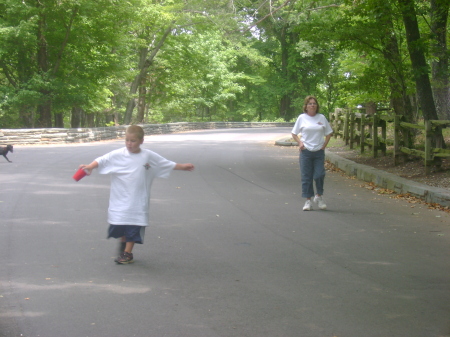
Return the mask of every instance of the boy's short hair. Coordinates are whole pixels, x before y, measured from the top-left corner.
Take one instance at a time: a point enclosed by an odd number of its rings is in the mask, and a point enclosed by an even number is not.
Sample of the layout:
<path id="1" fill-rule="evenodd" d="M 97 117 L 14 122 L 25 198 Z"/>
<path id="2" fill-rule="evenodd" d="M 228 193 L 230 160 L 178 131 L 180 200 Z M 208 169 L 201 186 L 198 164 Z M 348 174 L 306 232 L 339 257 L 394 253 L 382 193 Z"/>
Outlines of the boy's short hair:
<path id="1" fill-rule="evenodd" d="M 131 125 L 126 129 L 126 133 L 131 134 L 133 134 L 140 139 L 143 139 L 144 137 L 144 132 L 143 128 L 137 125 Z"/>

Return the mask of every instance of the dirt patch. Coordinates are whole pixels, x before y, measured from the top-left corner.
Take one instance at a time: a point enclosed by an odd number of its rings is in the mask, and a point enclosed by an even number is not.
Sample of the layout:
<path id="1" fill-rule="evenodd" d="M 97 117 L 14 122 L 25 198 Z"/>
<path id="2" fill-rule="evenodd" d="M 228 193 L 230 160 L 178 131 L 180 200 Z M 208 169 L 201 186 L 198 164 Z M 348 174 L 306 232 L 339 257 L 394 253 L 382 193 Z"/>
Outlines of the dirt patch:
<path id="1" fill-rule="evenodd" d="M 333 141 L 332 146 L 327 147 L 327 150 L 340 156 L 358 163 L 373 167 L 413 181 L 440 188 L 450 189 L 450 159 L 442 159 L 442 165 L 438 171 L 434 166 L 429 175 L 425 175 L 424 159 L 411 157 L 409 161 L 400 161 L 399 165 L 395 166 L 392 153 L 392 149 L 388 149 L 387 156 L 383 156 L 380 151 L 377 158 L 373 158 L 368 150 L 365 154 L 361 154 L 359 148 L 351 150 L 342 140 L 338 139 Z"/>

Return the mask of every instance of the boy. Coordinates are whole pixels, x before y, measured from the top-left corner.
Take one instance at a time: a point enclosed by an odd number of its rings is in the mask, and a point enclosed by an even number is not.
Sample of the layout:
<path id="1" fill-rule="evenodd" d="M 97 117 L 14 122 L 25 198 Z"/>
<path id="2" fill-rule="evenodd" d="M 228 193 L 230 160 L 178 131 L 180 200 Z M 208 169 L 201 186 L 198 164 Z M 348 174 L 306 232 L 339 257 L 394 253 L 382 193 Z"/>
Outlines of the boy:
<path id="1" fill-rule="evenodd" d="M 134 263 L 132 251 L 135 243 L 143 244 L 145 228 L 149 221 L 149 213 L 150 191 L 153 179 L 159 177 L 167 178 L 172 170 L 178 170 L 191 171 L 195 169 L 191 163 L 181 164 L 170 161 L 147 149 L 140 148 L 144 140 L 144 131 L 140 126 L 132 125 L 127 128 L 125 142 L 126 147 L 112 151 L 96 159 L 88 165 L 79 166 L 86 171 L 87 175 L 91 174 L 93 169 L 98 168 L 100 174 L 111 174 L 111 184 L 108 214 L 108 221 L 109 225 L 108 237 L 121 238 L 119 257 L 114 261 L 120 264 Z"/>

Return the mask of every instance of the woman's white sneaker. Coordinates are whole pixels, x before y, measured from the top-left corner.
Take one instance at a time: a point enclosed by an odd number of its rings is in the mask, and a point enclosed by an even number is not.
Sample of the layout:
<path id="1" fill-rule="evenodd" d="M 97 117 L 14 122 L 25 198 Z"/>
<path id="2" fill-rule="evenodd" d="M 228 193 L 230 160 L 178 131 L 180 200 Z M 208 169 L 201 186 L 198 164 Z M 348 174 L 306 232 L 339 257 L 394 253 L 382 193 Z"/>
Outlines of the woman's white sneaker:
<path id="1" fill-rule="evenodd" d="M 316 195 L 314 198 L 314 202 L 318 204 L 319 209 L 324 210 L 327 208 L 327 207 L 324 201 L 322 196 L 320 196 Z"/>
<path id="2" fill-rule="evenodd" d="M 309 200 L 306 200 L 305 205 L 303 207 L 303 211 L 310 211 L 311 209 L 311 200 L 307 199 Z"/>

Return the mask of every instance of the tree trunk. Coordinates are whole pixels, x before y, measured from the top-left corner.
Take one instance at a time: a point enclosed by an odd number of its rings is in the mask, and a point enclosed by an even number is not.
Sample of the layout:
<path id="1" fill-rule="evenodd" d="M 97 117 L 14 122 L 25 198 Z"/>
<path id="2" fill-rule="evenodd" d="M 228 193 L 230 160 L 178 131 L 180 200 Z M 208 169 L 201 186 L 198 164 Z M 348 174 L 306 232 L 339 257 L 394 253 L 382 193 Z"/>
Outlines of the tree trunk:
<path id="1" fill-rule="evenodd" d="M 37 39 L 38 43 L 37 50 L 37 64 L 41 78 L 44 83 L 49 83 L 58 70 L 62 59 L 65 48 L 67 45 L 73 22 L 78 12 L 78 7 L 73 8 L 69 23 L 66 27 L 65 37 L 60 47 L 59 51 L 54 59 L 54 63 L 51 70 L 48 52 L 48 44 L 45 35 L 47 25 L 44 4 L 40 1 L 36 1 L 36 7 L 38 12 L 37 33 Z M 41 89 L 42 101 L 37 107 L 38 117 L 38 124 L 43 127 L 52 127 L 52 114 L 51 110 L 52 106 L 52 100 L 51 96 L 52 92 L 47 89 Z M 59 116 L 56 113 L 55 118 L 56 127 L 63 125 L 63 115 Z"/>
<path id="2" fill-rule="evenodd" d="M 78 128 L 82 127 L 82 114 L 83 110 L 81 108 L 77 107 L 72 107 L 71 114 L 71 128 Z"/>
<path id="3" fill-rule="evenodd" d="M 125 125 L 129 125 L 131 121 L 132 115 L 132 113 L 136 104 L 135 100 L 136 99 L 132 98 L 128 101 L 127 105 L 124 118 L 124 123 Z"/>
<path id="4" fill-rule="evenodd" d="M 37 126 L 43 128 L 50 128 L 52 127 L 51 108 L 51 102 L 49 99 L 45 99 L 45 101 L 38 105 L 37 108 L 37 113 L 39 117 L 37 122 Z M 45 93 L 44 91 L 44 96 L 49 94 Z"/>
<path id="5" fill-rule="evenodd" d="M 448 0 L 431 0 L 431 9 L 430 18 L 431 16 L 432 47 L 431 51 L 433 56 L 432 67 L 432 85 L 438 118 L 445 120 L 450 120 L 450 107 L 449 84 L 449 60 L 447 48 L 447 27 L 449 7 L 450 5 Z"/>
<path id="6" fill-rule="evenodd" d="M 294 94 L 291 88 L 291 84 L 295 82 L 294 75 L 289 69 L 289 48 L 291 47 L 293 39 L 294 39 L 293 34 L 289 35 L 287 34 L 288 28 L 287 24 L 281 28 L 281 32 L 278 37 L 281 47 L 281 75 L 287 85 L 285 86 L 285 90 L 283 95 L 280 100 L 280 117 L 287 121 L 293 118 L 294 112 L 292 105 L 292 99 Z"/>
<path id="7" fill-rule="evenodd" d="M 372 101 L 370 101 L 365 103 L 366 113 L 372 115 L 374 115 L 376 113 L 377 109 L 376 103 Z"/>
<path id="8" fill-rule="evenodd" d="M 91 128 L 95 127 L 95 124 L 94 119 L 95 115 L 93 113 L 90 113 L 86 114 L 86 120 L 85 127 Z"/>
<path id="9" fill-rule="evenodd" d="M 141 48 L 139 52 L 139 67 L 140 71 L 135 77 L 131 85 L 130 90 L 130 95 L 135 95 L 138 90 L 140 84 L 142 80 L 142 78 L 145 74 L 143 70 L 148 53 L 148 48 Z M 124 118 L 124 125 L 130 125 L 132 118 L 132 113 L 136 104 L 136 100 L 133 96 L 128 102 Z"/>
<path id="10" fill-rule="evenodd" d="M 135 95 L 138 89 L 139 85 L 146 76 L 149 68 L 152 64 L 154 59 L 159 51 L 162 47 L 166 39 L 172 30 L 172 26 L 175 22 L 174 20 L 171 25 L 167 28 L 163 35 L 157 44 L 153 49 L 152 52 L 148 58 L 145 58 L 148 53 L 148 49 L 146 48 L 141 49 L 140 54 L 140 62 L 139 67 L 140 71 L 136 76 L 130 88 L 130 94 Z M 131 98 L 128 103 L 125 113 L 124 120 L 124 124 L 130 124 L 132 117 L 132 113 L 134 108 L 136 104 L 134 98 Z M 143 60 L 143 55 L 145 55 L 145 57 Z"/>
<path id="11" fill-rule="evenodd" d="M 281 98 L 280 103 L 280 118 L 281 116 L 284 120 L 288 120 L 289 118 L 289 112 L 291 104 L 291 100 L 289 95 L 287 94 L 286 94 Z"/>
<path id="12" fill-rule="evenodd" d="M 143 123 L 144 119 L 146 104 L 146 96 L 147 92 L 146 83 L 146 77 L 143 77 L 139 86 L 139 90 L 138 105 L 136 120 L 137 123 Z"/>
<path id="13" fill-rule="evenodd" d="M 46 19 L 45 15 L 41 13 L 38 22 L 37 37 L 38 43 L 37 54 L 37 58 L 40 75 L 42 76 L 42 80 L 45 81 L 48 74 L 48 57 L 47 42 L 45 38 L 45 33 Z M 49 98 L 50 94 L 48 90 L 43 89 L 39 91 L 43 97 L 43 101 L 39 104 L 37 108 L 38 116 L 38 124 L 42 127 L 52 127 L 51 102 Z"/>
<path id="14" fill-rule="evenodd" d="M 406 32 L 408 49 L 412 65 L 413 71 L 419 103 L 425 120 L 431 120 L 438 119 L 435 107 L 429 76 L 429 69 L 425 57 L 421 42 L 420 33 L 417 20 L 415 8 L 413 0 L 398 0 L 401 10 Z"/>
<path id="15" fill-rule="evenodd" d="M 21 125 L 26 128 L 34 128 L 34 114 L 31 107 L 29 106 L 21 106 L 19 109 L 19 120 L 21 121 Z"/>
<path id="16" fill-rule="evenodd" d="M 393 64 L 395 71 L 393 72 L 388 72 L 388 79 L 390 86 L 390 100 L 393 108 L 396 114 L 404 116 L 407 122 L 415 122 L 415 116 L 413 112 L 413 108 L 410 100 L 408 96 L 404 70 L 403 65 L 399 51 L 397 41 L 394 35 L 390 33 L 390 38 L 388 44 L 385 49 L 384 54 L 385 58 Z"/>
<path id="17" fill-rule="evenodd" d="M 412 105 L 408 96 L 404 64 L 400 53 L 397 39 L 394 33 L 394 27 L 392 19 L 392 9 L 390 3 L 383 0 L 380 0 L 377 7 L 381 12 L 379 16 L 382 18 L 380 26 L 384 28 L 382 41 L 383 45 L 383 55 L 388 64 L 386 67 L 386 72 L 388 75 L 388 79 L 390 86 L 390 102 L 396 114 L 404 116 L 407 122 L 411 122 L 415 121 Z"/>
<path id="18" fill-rule="evenodd" d="M 60 128 L 64 128 L 64 121 L 63 114 L 61 113 L 55 113 L 54 116 L 55 123 L 55 127 Z"/>

